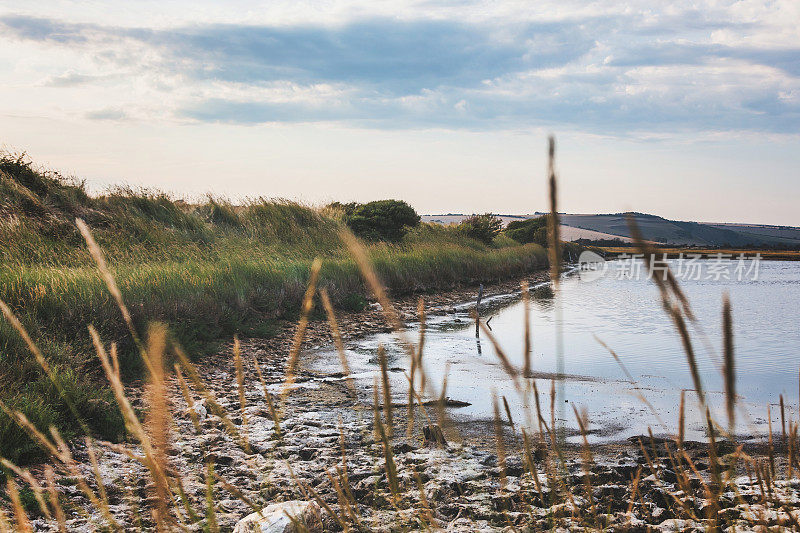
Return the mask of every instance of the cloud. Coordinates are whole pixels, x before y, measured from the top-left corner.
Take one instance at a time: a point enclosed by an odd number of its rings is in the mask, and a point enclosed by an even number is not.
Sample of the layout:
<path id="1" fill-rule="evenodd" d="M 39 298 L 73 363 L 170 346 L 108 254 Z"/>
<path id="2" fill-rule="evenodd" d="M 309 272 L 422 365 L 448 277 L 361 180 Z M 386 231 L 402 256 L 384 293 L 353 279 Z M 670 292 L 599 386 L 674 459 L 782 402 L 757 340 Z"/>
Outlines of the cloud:
<path id="1" fill-rule="evenodd" d="M 101 81 L 107 79 L 107 76 L 88 75 L 71 71 L 58 75 L 49 77 L 42 82 L 42 86 L 60 88 L 69 87 L 73 87 Z"/>
<path id="2" fill-rule="evenodd" d="M 568 125 L 578 130 L 618 135 L 636 132 L 737 131 L 800 133 L 800 79 L 799 46 L 766 47 L 736 36 L 766 31 L 758 22 L 731 20 L 718 11 L 690 9 L 652 16 L 587 14 L 552 20 L 486 20 L 467 23 L 456 18 L 398 20 L 383 18 L 356 19 L 343 24 L 297 24 L 289 25 L 201 24 L 164 29 L 104 26 L 21 16 L 0 16 L 0 26 L 16 39 L 62 49 L 90 52 L 96 68 L 121 72 L 120 83 L 136 82 L 143 86 L 137 108 L 163 107 L 161 115 L 183 120 L 247 124 L 275 122 L 339 122 L 374 128 L 518 129 L 531 126 Z M 99 81 L 73 68 L 49 79 L 48 86 L 65 88 Z M 86 111 L 89 118 L 122 119 L 113 114 L 117 101 L 105 111 Z M 727 31 L 724 44 L 709 36 Z"/>
<path id="3" fill-rule="evenodd" d="M 362 84 L 390 93 L 410 93 L 443 85 L 474 85 L 485 79 L 521 70 L 559 65 L 573 60 L 592 49 L 593 38 L 576 30 L 572 24 L 556 23 L 530 23 L 500 27 L 476 26 L 453 21 L 394 21 L 386 19 L 362 20 L 335 27 L 313 26 L 271 27 L 267 26 L 209 25 L 173 29 L 168 31 L 105 27 L 95 25 L 59 23 L 51 20 L 17 16 L 0 18 L 0 22 L 19 39 L 74 45 L 92 44 L 103 46 L 115 41 L 132 41 L 146 44 L 161 52 L 165 66 L 182 69 L 193 78 L 249 83 L 289 80 L 299 83 L 326 81 Z"/>
<path id="4" fill-rule="evenodd" d="M 91 120 L 97 120 L 120 121 L 128 118 L 127 114 L 123 111 L 118 109 L 109 108 L 86 112 L 85 117 Z"/>

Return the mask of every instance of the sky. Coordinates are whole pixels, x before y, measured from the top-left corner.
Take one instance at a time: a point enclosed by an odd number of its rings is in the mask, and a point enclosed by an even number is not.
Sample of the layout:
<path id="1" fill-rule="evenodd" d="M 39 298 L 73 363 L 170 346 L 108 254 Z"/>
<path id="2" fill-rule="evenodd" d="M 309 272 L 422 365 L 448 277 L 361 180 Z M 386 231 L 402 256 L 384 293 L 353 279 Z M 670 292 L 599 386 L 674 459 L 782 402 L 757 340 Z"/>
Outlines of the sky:
<path id="1" fill-rule="evenodd" d="M 83 179 L 92 192 L 120 184 L 155 188 L 194 199 L 209 193 L 236 201 L 248 197 L 284 197 L 312 204 L 392 198 L 406 200 L 422 213 L 466 212 L 529 213 L 547 209 L 546 138 L 556 135 L 560 210 L 574 213 L 640 211 L 683 220 L 800 225 L 800 3 L 796 0 L 593 1 L 537 0 L 283 1 L 14 1 L 0 0 L 0 149 L 25 152 L 38 164 Z"/>

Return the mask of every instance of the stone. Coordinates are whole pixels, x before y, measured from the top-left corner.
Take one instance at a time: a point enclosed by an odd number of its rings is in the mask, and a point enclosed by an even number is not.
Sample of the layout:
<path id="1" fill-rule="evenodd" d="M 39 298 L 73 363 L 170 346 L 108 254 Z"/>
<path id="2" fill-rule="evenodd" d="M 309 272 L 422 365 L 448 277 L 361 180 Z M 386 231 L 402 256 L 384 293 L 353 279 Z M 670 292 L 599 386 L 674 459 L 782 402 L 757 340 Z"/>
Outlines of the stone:
<path id="1" fill-rule="evenodd" d="M 250 514 L 236 524 L 233 533 L 296 533 L 300 531 L 287 514 L 293 517 L 305 525 L 306 529 L 311 533 L 322 532 L 322 520 L 320 508 L 316 502 L 310 501 L 293 500 L 286 502 L 272 504 L 255 513 Z"/>
<path id="2" fill-rule="evenodd" d="M 201 399 L 194 402 L 192 406 L 186 410 L 187 415 L 188 414 L 193 411 L 197 418 L 200 423 L 204 422 L 208 415 L 208 412 L 205 403 L 205 399 Z"/>

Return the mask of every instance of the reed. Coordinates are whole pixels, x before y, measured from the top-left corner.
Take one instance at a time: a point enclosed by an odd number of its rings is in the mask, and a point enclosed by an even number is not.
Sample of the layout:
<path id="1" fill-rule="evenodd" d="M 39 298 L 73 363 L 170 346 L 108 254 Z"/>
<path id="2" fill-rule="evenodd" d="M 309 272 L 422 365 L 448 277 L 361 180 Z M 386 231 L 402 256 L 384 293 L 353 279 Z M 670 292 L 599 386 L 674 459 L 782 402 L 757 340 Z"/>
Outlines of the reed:
<path id="1" fill-rule="evenodd" d="M 723 355 L 723 368 L 726 399 L 726 406 L 728 418 L 728 431 L 731 436 L 735 435 L 735 409 L 736 399 L 735 376 L 735 363 L 733 333 L 733 325 L 730 300 L 726 293 L 723 297 L 723 338 L 724 342 Z"/>
<path id="2" fill-rule="evenodd" d="M 625 523 L 607 526 L 609 506 L 597 494 L 597 467 L 589 440 L 589 413 L 572 407 L 581 437 L 581 485 L 574 485 L 555 413 L 557 400 L 555 381 L 550 382 L 550 421 L 543 414 L 537 383 L 531 374 L 529 330 L 524 329 L 524 368 L 517 369 L 485 324 L 478 322 L 481 333 L 489 339 L 525 410 L 536 408 L 515 424 L 507 397 L 493 394 L 493 424 L 500 490 L 494 524 L 516 531 L 577 526 L 587 530 L 645 527 L 640 520 L 655 520 L 647 491 L 652 484 L 662 488 L 669 513 L 677 519 L 695 520 L 708 530 L 768 528 L 775 524 L 787 529 L 798 527 L 796 504 L 785 496 L 797 463 L 797 424 L 780 396 L 782 446 L 786 447 L 785 473 L 775 456 L 770 405 L 767 409 L 769 431 L 767 459 L 747 456 L 740 445 L 728 458 L 722 456 L 719 425 L 705 407 L 709 471 L 703 474 L 687 448 L 685 393 L 681 391 L 676 442 L 657 442 L 652 432 L 637 444 L 650 475 L 644 478 L 644 466 L 638 466 L 623 497 L 612 506 L 625 510 Z M 188 493 L 170 457 L 173 419 L 179 417 L 175 399 L 183 397 L 194 432 L 204 431 L 192 408 L 197 396 L 204 399 L 216 423 L 223 425 L 232 442 L 253 456 L 248 440 L 245 390 L 249 382 L 238 336 L 234 336 L 232 353 L 241 423 L 235 423 L 165 324 L 154 319 L 146 329 L 136 322 L 127 305 L 98 247 L 92 254 L 109 293 L 135 341 L 147 375 L 144 421 L 129 397 L 116 344 L 106 345 L 98 328 L 88 326 L 90 340 L 128 432 L 128 441 L 119 445 L 86 437 L 84 443 L 89 465 L 79 465 L 67 441 L 56 428 L 38 428 L 24 413 L 0 401 L 0 410 L 53 458 L 53 464 L 42 469 L 44 481 L 7 459 L 1 461 L 10 476 L 6 484 L 7 504 L 0 504 L 0 531 L 32 531 L 33 525 L 17 483 L 27 484 L 43 517 L 55 529 L 67 531 L 67 512 L 71 519 L 78 511 L 62 507 L 54 471 L 69 476 L 108 529 L 220 531 L 218 510 L 224 491 L 256 512 L 265 503 L 261 497 L 251 497 L 217 472 L 210 456 L 204 466 L 205 494 Z M 326 511 L 326 527 L 344 531 L 367 531 L 379 527 L 401 531 L 447 527 L 416 466 L 394 455 L 391 431 L 401 415 L 393 411 L 386 350 L 378 349 L 379 374 L 374 377 L 372 415 L 375 440 L 363 445 L 376 447 L 388 491 L 389 508 L 383 504 L 388 493 L 376 485 L 370 494 L 355 496 L 350 481 L 346 435 L 340 418 L 339 447 L 332 463 L 319 467 L 324 476 L 319 483 L 308 484 L 296 476 L 291 464 L 286 464 L 298 492 Z M 422 399 L 433 388 L 422 367 L 426 310 L 421 298 L 417 308 L 422 333 L 414 346 L 367 249 L 352 236 L 343 235 L 355 263 L 409 356 L 409 404 L 407 437 L 414 438 L 414 416 L 427 416 Z M 307 279 L 282 389 L 285 395 L 300 367 L 300 354 L 315 295 L 319 294 L 350 391 L 355 392 L 331 295 L 322 284 L 324 264 L 317 260 L 304 273 Z M 147 487 L 149 497 L 142 499 L 127 486 L 133 505 L 125 527 L 102 479 L 98 449 L 117 450 L 139 465 L 143 483 L 130 485 Z M 679 286 L 671 284 L 667 273 L 661 291 L 666 310 L 680 337 L 702 406 L 704 393 L 687 324 L 695 320 Z M 729 438 L 734 437 L 736 401 L 733 327 L 729 300 L 723 299 L 723 371 Z M 514 451 L 506 440 L 500 399 L 513 434 L 521 433 L 524 472 L 512 484 L 509 469 Z M 44 357 L 21 321 L 14 323 L 10 305 L 2 310 L 42 371 L 58 369 Z M 275 425 L 277 450 L 284 446 L 279 417 L 257 358 L 252 360 Z M 761 500 L 758 504 L 738 491 L 735 476 L 738 463 L 756 480 Z M 233 228 L 247 223 L 247 216 L 218 203 L 212 216 Z M 435 408 L 444 414 L 447 372 Z M 455 462 L 460 458 L 456 447 L 435 452 Z M 301 517 L 289 516 L 296 531 L 310 531 Z M 631 383 L 636 383 L 614 350 L 607 348 Z M 551 143 L 550 174 L 554 192 L 553 149 Z M 672 484 L 664 481 L 668 468 L 676 478 Z M 173 362 L 174 381 L 167 372 L 167 361 Z M 769 517 L 766 509 L 780 518 L 777 522 Z M 138 504 L 148 512 L 139 517 Z M 736 509 L 735 519 L 725 513 Z M 654 410 L 640 391 L 642 401 Z"/>

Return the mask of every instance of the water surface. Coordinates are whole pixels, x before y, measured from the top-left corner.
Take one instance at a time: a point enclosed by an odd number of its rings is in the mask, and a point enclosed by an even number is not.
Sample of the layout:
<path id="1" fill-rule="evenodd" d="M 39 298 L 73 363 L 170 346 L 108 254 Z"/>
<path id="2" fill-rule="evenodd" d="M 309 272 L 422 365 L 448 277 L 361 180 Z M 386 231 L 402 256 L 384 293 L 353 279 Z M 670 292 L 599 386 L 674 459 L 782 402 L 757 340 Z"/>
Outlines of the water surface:
<path id="1" fill-rule="evenodd" d="M 605 276 L 591 282 L 583 280 L 578 272 L 565 276 L 554 298 L 534 299 L 531 306 L 532 358 L 534 372 L 566 374 L 566 378 L 555 381 L 557 424 L 567 430 L 576 428 L 573 406 L 588 411 L 594 441 L 613 441 L 645 433 L 650 426 L 656 434 L 671 434 L 676 430 L 681 390 L 687 390 L 688 419 L 686 436 L 703 440 L 705 431 L 679 335 L 661 306 L 656 286 L 648 279 L 619 279 L 629 266 L 614 261 Z M 698 321 L 691 331 L 703 382 L 714 417 L 725 420 L 720 363 L 722 347 L 721 314 L 723 292 L 729 293 L 733 309 L 736 358 L 737 391 L 741 396 L 737 432 L 756 436 L 766 431 L 766 404 L 776 404 L 782 393 L 790 413 L 796 413 L 800 364 L 800 332 L 798 314 L 800 303 L 800 262 L 761 261 L 757 278 L 712 279 L 680 279 Z M 507 398 L 517 421 L 525 421 L 523 405 L 486 335 L 476 338 L 474 323 L 470 321 L 467 307 L 457 313 L 432 318 L 428 324 L 424 358 L 426 371 L 438 387 L 447 371 L 449 398 L 470 402 L 472 406 L 450 410 L 453 417 L 484 420 L 492 417 L 492 392 Z M 400 368 L 408 368 L 404 353 L 392 334 L 377 334 L 349 344 L 348 353 L 353 370 L 368 389 L 377 370 L 375 354 L 379 343 L 387 347 L 397 401 L 406 401 L 399 393 L 408 387 Z M 490 301 L 482 311 L 501 346 L 514 364 L 523 366 L 523 304 L 517 297 Z M 551 379 L 536 379 L 549 420 Z M 637 384 L 632 384 L 598 338 L 616 351 Z M 327 349 L 315 365 L 330 369 L 338 359 Z M 412 325 L 410 337 L 417 339 L 418 325 Z M 773 422 L 780 422 L 778 409 L 773 407 Z M 637 397 L 643 394 L 657 414 Z M 559 350 L 559 330 L 563 341 Z"/>

